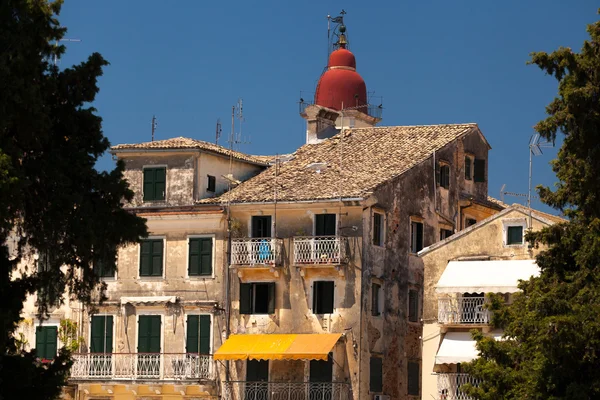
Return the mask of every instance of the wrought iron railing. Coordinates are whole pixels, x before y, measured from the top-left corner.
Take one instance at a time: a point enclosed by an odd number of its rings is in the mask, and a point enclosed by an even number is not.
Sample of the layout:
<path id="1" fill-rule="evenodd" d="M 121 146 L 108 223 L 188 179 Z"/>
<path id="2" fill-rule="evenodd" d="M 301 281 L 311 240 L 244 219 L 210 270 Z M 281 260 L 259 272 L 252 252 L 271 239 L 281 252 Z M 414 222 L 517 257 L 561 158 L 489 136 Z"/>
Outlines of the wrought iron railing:
<path id="1" fill-rule="evenodd" d="M 228 381 L 223 382 L 222 393 L 222 400 L 352 400 L 350 384 L 341 382 L 267 382 Z"/>
<path id="2" fill-rule="evenodd" d="M 347 263 L 348 245 L 347 238 L 342 236 L 306 236 L 302 237 L 293 237 L 294 253 L 294 265 L 307 264 L 329 264 L 333 265 Z"/>
<path id="3" fill-rule="evenodd" d="M 461 391 L 461 386 L 462 386 L 468 383 L 476 387 L 479 385 L 479 381 L 468 374 L 460 373 L 441 373 L 437 375 L 437 388 L 440 399 L 449 400 L 471 400 L 472 398 Z"/>
<path id="4" fill-rule="evenodd" d="M 488 324 L 490 321 L 491 313 L 483 306 L 486 302 L 485 297 L 451 297 L 438 299 L 438 322 L 441 324 Z"/>
<path id="5" fill-rule="evenodd" d="M 80 353 L 72 355 L 74 361 L 71 371 L 70 378 L 88 380 L 123 379 L 146 379 L 169 380 L 204 379 L 208 380 L 213 379 L 214 368 L 212 356 L 193 353 Z"/>
<path id="6" fill-rule="evenodd" d="M 237 239 L 232 239 L 231 260 L 231 265 L 281 265 L 282 243 L 282 239 L 276 238 L 241 238 Z"/>

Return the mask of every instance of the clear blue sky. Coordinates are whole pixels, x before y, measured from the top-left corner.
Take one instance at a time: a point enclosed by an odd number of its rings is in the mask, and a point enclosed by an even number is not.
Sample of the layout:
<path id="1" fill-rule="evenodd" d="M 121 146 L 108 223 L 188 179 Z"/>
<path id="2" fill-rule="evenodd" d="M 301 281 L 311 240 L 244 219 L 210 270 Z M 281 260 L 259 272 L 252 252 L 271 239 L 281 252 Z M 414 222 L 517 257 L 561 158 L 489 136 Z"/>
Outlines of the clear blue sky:
<path id="1" fill-rule="evenodd" d="M 104 132 L 112 144 L 150 141 L 152 114 L 158 117 L 157 139 L 183 136 L 214 142 L 216 118 L 223 120 L 223 136 L 219 143 L 224 144 L 230 129 L 231 106 L 241 97 L 244 102 L 244 136 L 250 135 L 251 143 L 240 146 L 239 150 L 255 154 L 291 153 L 305 142 L 305 124 L 298 114 L 299 91 L 312 92 L 326 63 L 327 14 L 336 15 L 344 7 L 351 48 L 357 59 L 357 69 L 366 81 L 368 90 L 383 98 L 384 112 L 382 125 L 410 125 L 476 122 L 491 143 L 489 181 L 489 194 L 498 198 L 501 185 L 506 183 L 509 191 L 527 193 L 528 143 L 534 124 L 545 116 L 545 107 L 557 93 L 556 81 L 526 63 L 531 51 L 551 51 L 563 45 L 578 50 L 586 37 L 586 24 L 596 21 L 598 5 L 593 0 L 417 1 L 198 1 L 118 0 L 86 1 L 66 0 L 59 20 L 68 28 L 67 37 L 82 39 L 81 43 L 70 43 L 60 65 L 66 67 L 84 60 L 91 52 L 98 51 L 111 63 L 100 82 L 101 90 L 94 105 L 103 119 Z M 556 154 L 556 149 L 548 149 L 534 160 L 534 183 L 552 185 L 556 180 L 548 163 Z M 110 156 L 102 158 L 98 168 L 111 168 Z M 505 197 L 507 202 L 524 202 L 523 198 Z"/>

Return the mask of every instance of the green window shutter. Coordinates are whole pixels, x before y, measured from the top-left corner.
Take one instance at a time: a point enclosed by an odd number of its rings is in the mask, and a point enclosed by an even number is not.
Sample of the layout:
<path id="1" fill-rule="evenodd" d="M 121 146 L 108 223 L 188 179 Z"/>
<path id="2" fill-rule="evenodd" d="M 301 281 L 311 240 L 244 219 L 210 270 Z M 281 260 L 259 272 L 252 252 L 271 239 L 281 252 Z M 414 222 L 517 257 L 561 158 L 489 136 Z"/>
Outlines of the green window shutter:
<path id="1" fill-rule="evenodd" d="M 35 345 L 37 356 L 40 358 L 45 358 L 46 348 L 46 344 L 45 335 L 46 333 L 43 327 L 38 326 L 37 328 L 36 326 L 36 345 Z"/>
<path id="2" fill-rule="evenodd" d="M 466 180 L 470 180 L 472 179 L 471 174 L 471 158 L 469 157 L 465 157 L 465 178 Z"/>
<path id="3" fill-rule="evenodd" d="M 418 320 L 418 292 L 415 290 L 409 290 L 409 294 L 408 303 L 409 313 L 408 318 L 410 322 L 417 322 Z"/>
<path id="4" fill-rule="evenodd" d="M 92 316 L 91 327 L 90 352 L 95 353 L 112 353 L 113 343 L 113 316 Z"/>
<path id="5" fill-rule="evenodd" d="M 200 315 L 188 315 L 187 320 L 186 348 L 186 353 L 199 353 L 199 325 Z"/>
<path id="6" fill-rule="evenodd" d="M 148 168 L 143 170 L 143 201 L 150 201 L 155 200 L 154 195 L 154 169 Z"/>
<path id="7" fill-rule="evenodd" d="M 152 271 L 151 276 L 162 276 L 163 270 L 162 272 L 163 266 L 163 239 L 157 240 L 152 240 Z"/>
<path id="8" fill-rule="evenodd" d="M 199 330 L 200 344 L 200 348 L 199 350 L 200 354 L 210 354 L 210 340 L 211 324 L 211 320 L 209 315 L 200 315 Z"/>
<path id="9" fill-rule="evenodd" d="M 140 273 L 139 271 L 140 276 L 151 276 L 152 267 L 152 241 L 148 240 L 143 240 L 140 244 Z"/>
<path id="10" fill-rule="evenodd" d="M 154 200 L 165 200 L 166 178 L 166 168 L 156 168 L 154 175 Z"/>
<path id="11" fill-rule="evenodd" d="M 212 238 L 202 238 L 200 241 L 200 275 L 212 275 L 212 247 L 213 243 Z"/>
<path id="12" fill-rule="evenodd" d="M 477 182 L 485 182 L 485 160 L 483 159 L 475 159 L 474 162 L 474 181 Z"/>
<path id="13" fill-rule="evenodd" d="M 252 314 L 252 284 L 246 283 L 240 283 L 240 305 L 239 303 L 240 310 L 240 314 Z"/>
<path id="14" fill-rule="evenodd" d="M 273 314 L 275 311 L 275 284 L 274 282 L 270 282 L 269 284 L 268 282 L 268 314 Z"/>
<path id="15" fill-rule="evenodd" d="M 383 387 L 382 370 L 382 358 L 378 357 L 370 357 L 370 392 L 382 392 Z"/>
<path id="16" fill-rule="evenodd" d="M 57 326 L 45 326 L 41 327 L 37 326 L 36 329 L 36 346 L 37 356 L 42 359 L 52 359 L 56 356 L 57 352 Z"/>
<path id="17" fill-rule="evenodd" d="M 189 261 L 188 272 L 189 276 L 196 276 L 200 274 L 200 239 L 192 238 L 194 239 L 189 239 Z"/>
<path id="18" fill-rule="evenodd" d="M 508 245 L 517 244 L 522 244 L 523 242 L 523 227 L 521 226 L 509 226 L 507 232 L 507 243 Z"/>
<path id="19" fill-rule="evenodd" d="M 419 385 L 420 375 L 420 368 L 419 363 L 415 362 L 410 362 L 409 360 L 407 369 L 408 379 L 408 395 L 418 396 L 420 391 Z"/>
<path id="20" fill-rule="evenodd" d="M 138 353 L 160 353 L 161 347 L 160 348 L 161 328 L 161 316 L 139 316 L 138 327 Z"/>

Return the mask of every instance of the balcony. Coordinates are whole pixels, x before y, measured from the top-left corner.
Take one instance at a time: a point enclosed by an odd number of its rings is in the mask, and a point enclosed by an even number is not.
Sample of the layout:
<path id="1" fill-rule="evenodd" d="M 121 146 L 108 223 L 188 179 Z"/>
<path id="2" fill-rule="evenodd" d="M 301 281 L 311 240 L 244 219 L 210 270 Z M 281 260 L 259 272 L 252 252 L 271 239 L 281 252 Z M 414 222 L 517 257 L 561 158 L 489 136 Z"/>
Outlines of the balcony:
<path id="1" fill-rule="evenodd" d="M 478 325 L 487 325 L 490 321 L 491 313 L 483 307 L 486 301 L 484 297 L 450 297 L 438 299 L 438 321 L 440 324 L 453 325 L 461 325 L 465 324 Z"/>
<path id="2" fill-rule="evenodd" d="M 222 400 L 352 400 L 351 389 L 349 383 L 335 382 L 259 382 L 229 381 L 223 382 L 222 391 Z"/>
<path id="3" fill-rule="evenodd" d="M 347 263 L 348 251 L 348 242 L 346 237 L 340 236 L 303 236 L 303 237 L 293 237 L 294 254 L 293 261 L 295 266 L 318 265 L 339 265 Z"/>
<path id="4" fill-rule="evenodd" d="M 239 238 L 237 239 L 232 239 L 231 258 L 231 265 L 240 266 L 280 266 L 282 263 L 282 239 L 276 238 Z"/>
<path id="5" fill-rule="evenodd" d="M 479 383 L 479 381 L 468 374 L 460 373 L 441 373 L 437 375 L 437 388 L 440 399 L 449 400 L 472 400 L 472 397 L 468 396 L 460 390 L 460 387 L 468 383 L 476 387 Z"/>
<path id="6" fill-rule="evenodd" d="M 112 379 L 131 380 L 141 379 L 146 380 L 214 380 L 214 367 L 211 355 L 203 355 L 192 353 L 183 353 L 177 354 L 169 353 L 79 353 L 73 355 L 74 363 L 71 369 L 70 378 L 74 380 L 108 380 Z"/>

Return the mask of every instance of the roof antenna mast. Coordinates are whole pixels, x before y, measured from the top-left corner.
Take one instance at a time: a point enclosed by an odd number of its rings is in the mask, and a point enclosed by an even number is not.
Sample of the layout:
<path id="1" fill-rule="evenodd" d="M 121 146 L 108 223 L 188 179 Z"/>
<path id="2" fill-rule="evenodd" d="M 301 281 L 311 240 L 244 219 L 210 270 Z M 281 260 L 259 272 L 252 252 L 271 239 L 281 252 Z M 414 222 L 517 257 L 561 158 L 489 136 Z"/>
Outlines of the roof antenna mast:
<path id="1" fill-rule="evenodd" d="M 155 136 L 155 131 L 158 125 L 157 122 L 155 115 L 153 115 L 151 125 L 151 133 L 152 131 L 151 140 L 153 143 Z"/>
<path id="2" fill-rule="evenodd" d="M 220 118 L 218 118 L 216 124 L 216 129 L 215 144 L 218 145 L 218 141 L 221 136 L 222 130 L 222 126 Z"/>

